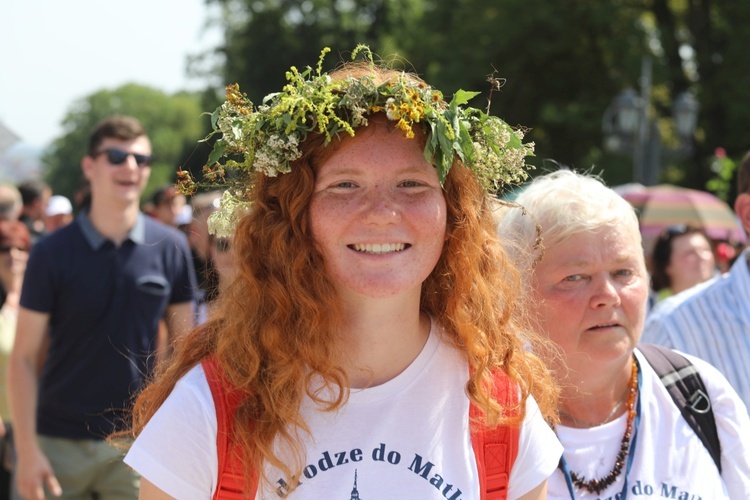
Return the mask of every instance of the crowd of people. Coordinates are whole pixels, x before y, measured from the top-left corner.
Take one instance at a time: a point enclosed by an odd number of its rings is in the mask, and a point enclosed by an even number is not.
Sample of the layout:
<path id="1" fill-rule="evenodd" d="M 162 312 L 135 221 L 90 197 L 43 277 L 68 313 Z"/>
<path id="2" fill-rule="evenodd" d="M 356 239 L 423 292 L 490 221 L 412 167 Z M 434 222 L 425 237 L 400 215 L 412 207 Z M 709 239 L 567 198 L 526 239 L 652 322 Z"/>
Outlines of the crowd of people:
<path id="1" fill-rule="evenodd" d="M 70 498 L 137 498 L 138 476 L 122 463 L 121 452 L 107 443 L 108 436 L 126 427 L 130 399 L 161 357 L 168 354 L 170 340 L 206 319 L 208 307 L 235 271 L 229 258 L 230 240 L 209 235 L 206 218 L 218 207 L 218 192 L 194 197 L 191 204 L 170 185 L 158 188 L 150 199 L 141 204 L 141 197 L 149 176 L 151 146 L 145 130 L 135 118 L 115 115 L 100 123 L 91 133 L 89 152 L 80 165 L 86 182 L 75 208 L 67 197 L 54 193 L 43 181 L 29 181 L 16 185 L 0 184 L 0 378 L 0 430 L 5 437 L 0 452 L 0 498 L 44 498 L 44 491 Z M 11 485 L 11 471 L 16 483 Z"/>
<path id="2" fill-rule="evenodd" d="M 441 93 L 411 74 L 368 61 L 346 64 L 330 74 L 288 74 L 289 84 L 256 109 L 233 87 L 215 120 L 235 183 L 199 195 L 173 185 L 161 186 L 144 201 L 153 154 L 147 132 L 135 117 L 115 115 L 95 126 L 80 167 L 88 189 L 76 206 L 40 181 L 0 185 L 0 363 L 0 416 L 5 437 L 0 460 L 6 472 L 0 498 L 136 499 L 279 498 L 574 498 L 750 498 L 750 350 L 750 249 L 738 256 L 727 274 L 717 268 L 716 246 L 701 229 L 686 224 L 667 228 L 646 254 L 635 209 L 597 177 L 564 169 L 535 176 L 512 203 L 498 201 L 496 188 L 524 180 L 524 157 L 533 151 L 520 132 L 460 100 L 447 104 Z M 740 166 L 735 213 L 750 232 L 750 152 Z"/>

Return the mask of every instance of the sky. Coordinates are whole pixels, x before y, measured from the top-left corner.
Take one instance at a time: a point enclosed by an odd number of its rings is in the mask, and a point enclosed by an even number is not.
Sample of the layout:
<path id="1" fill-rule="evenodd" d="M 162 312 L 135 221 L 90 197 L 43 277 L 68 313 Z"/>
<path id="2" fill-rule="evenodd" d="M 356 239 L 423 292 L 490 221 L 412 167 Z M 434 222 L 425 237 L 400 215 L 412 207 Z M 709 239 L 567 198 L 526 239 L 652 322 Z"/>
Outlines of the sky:
<path id="1" fill-rule="evenodd" d="M 205 28 L 209 12 L 204 0 L 0 0 L 0 121 L 22 139 L 23 145 L 44 148 L 62 134 L 61 121 L 75 101 L 99 90 L 116 88 L 127 83 L 137 83 L 150 86 L 168 93 L 203 88 L 203 81 L 187 78 L 187 54 L 198 54 L 214 47 L 222 40 L 219 31 Z"/>

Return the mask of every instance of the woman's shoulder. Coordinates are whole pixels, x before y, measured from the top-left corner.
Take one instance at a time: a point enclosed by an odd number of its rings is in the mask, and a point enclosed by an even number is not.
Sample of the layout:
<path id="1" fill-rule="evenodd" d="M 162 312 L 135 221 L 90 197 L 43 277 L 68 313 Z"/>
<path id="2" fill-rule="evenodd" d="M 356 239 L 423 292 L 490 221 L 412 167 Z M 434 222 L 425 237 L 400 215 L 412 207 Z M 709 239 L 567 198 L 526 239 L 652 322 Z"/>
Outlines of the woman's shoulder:
<path id="1" fill-rule="evenodd" d="M 216 415 L 216 410 L 210 387 L 200 362 L 183 375 L 177 382 L 168 396 L 151 418 L 142 431 L 136 443 L 159 441 L 165 434 L 173 436 L 200 434 L 216 435 L 218 425 Z"/>
<path id="2" fill-rule="evenodd" d="M 165 405 L 181 406 L 186 405 L 208 409 L 213 413 L 213 396 L 202 364 L 198 363 L 183 375 L 177 382 L 170 395 L 165 402 Z"/>
<path id="3" fill-rule="evenodd" d="M 518 448 L 519 453 L 511 471 L 509 497 L 517 497 L 530 491 L 553 473 L 556 468 L 562 454 L 563 448 L 554 432 L 545 420 L 534 398 L 530 395 L 526 401 L 525 416 L 520 428 Z"/>
<path id="4" fill-rule="evenodd" d="M 187 372 L 177 383 L 168 397 L 145 426 L 125 457 L 125 463 L 140 473 L 152 483 L 175 498 L 209 498 L 214 489 L 218 475 L 218 462 L 216 450 L 217 422 L 212 396 L 201 365 L 197 364 Z"/>

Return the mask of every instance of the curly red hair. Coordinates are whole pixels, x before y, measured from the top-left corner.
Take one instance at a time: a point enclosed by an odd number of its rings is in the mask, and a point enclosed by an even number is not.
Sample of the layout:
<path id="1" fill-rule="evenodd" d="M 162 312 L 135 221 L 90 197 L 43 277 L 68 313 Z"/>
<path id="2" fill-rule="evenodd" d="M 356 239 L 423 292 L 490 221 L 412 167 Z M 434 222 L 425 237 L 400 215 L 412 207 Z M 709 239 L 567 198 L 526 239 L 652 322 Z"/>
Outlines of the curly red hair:
<path id="1" fill-rule="evenodd" d="M 207 322 L 175 343 L 173 357 L 158 369 L 154 379 L 137 398 L 133 414 L 133 433 L 136 437 L 179 380 L 191 368 L 209 356 L 215 356 L 231 384 L 247 395 L 235 415 L 235 438 L 242 450 L 246 471 L 261 471 L 264 462 L 278 468 L 288 477 L 295 477 L 304 466 L 304 453 L 298 435 L 309 430 L 300 414 L 300 404 L 306 395 L 324 405 L 327 410 L 336 410 L 346 403 L 348 380 L 341 366 L 340 343 L 336 333 L 340 314 L 339 299 L 325 272 L 324 260 L 311 235 L 308 211 L 313 194 L 316 168 L 348 138 L 324 146 L 324 137 L 312 134 L 301 146 L 303 155 L 288 173 L 272 178 L 258 174 L 250 194 L 253 209 L 239 221 L 233 243 L 238 270 L 233 282 L 219 299 Z M 440 323 L 451 342 L 465 353 L 471 370 L 466 393 L 484 415 L 484 425 L 518 422 L 522 418 L 525 400 L 532 394 L 545 415 L 553 415 L 556 404 L 556 389 L 543 363 L 527 349 L 537 341 L 528 331 L 516 304 L 522 289 L 520 276 L 503 250 L 495 230 L 492 202 L 471 171 L 457 161 L 448 174 L 444 187 L 447 210 L 447 241 L 434 271 L 423 284 L 421 309 Z M 515 408 L 503 408 L 491 397 L 491 372 L 503 369 L 520 388 L 521 400 Z M 376 79 L 391 79 L 398 73 L 386 69 L 350 65 L 330 75 L 334 78 L 350 75 L 372 74 Z M 311 377 L 321 377 L 339 396 L 333 401 L 320 401 L 318 395 L 309 391 Z M 274 449 L 279 443 L 292 453 L 294 463 L 282 463 Z"/>

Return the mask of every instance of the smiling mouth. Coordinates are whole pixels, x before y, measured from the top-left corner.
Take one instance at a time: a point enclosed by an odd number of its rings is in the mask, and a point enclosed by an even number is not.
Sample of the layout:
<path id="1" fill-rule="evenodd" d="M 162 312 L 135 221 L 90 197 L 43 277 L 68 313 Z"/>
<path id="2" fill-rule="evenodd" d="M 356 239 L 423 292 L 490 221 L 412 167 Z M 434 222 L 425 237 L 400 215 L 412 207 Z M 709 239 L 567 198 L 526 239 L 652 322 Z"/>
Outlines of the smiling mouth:
<path id="1" fill-rule="evenodd" d="M 379 244 L 375 243 L 373 244 L 367 243 L 369 244 L 357 244 L 349 245 L 349 247 L 358 252 L 372 254 L 383 254 L 400 252 L 411 246 L 403 243 L 383 243 Z"/>

